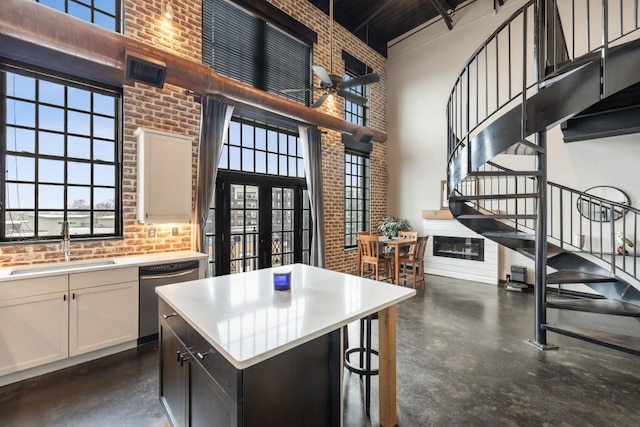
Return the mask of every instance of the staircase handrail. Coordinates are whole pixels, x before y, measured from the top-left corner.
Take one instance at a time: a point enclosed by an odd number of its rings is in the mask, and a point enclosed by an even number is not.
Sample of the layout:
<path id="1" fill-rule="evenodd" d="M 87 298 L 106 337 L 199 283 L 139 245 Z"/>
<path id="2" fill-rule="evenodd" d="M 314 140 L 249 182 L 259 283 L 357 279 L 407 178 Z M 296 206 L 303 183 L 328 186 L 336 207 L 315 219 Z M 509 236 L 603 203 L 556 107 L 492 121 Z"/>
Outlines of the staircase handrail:
<path id="1" fill-rule="evenodd" d="M 458 86 L 465 83 L 463 81 L 465 74 L 468 76 L 469 70 L 472 65 L 483 52 L 487 53 L 487 48 L 504 30 L 509 28 L 512 22 L 517 18 L 525 13 L 529 8 L 534 7 L 539 0 L 529 0 L 517 10 L 486 39 L 476 50 L 462 68 L 455 80 L 454 84 L 449 96 L 447 106 L 447 116 L 449 136 L 448 141 L 448 159 L 449 164 L 460 146 L 464 146 L 471 132 L 483 124 L 504 106 L 522 94 L 524 90 L 514 97 L 510 97 L 507 102 L 497 106 L 490 114 L 487 109 L 485 118 L 476 124 L 473 129 L 467 129 L 466 137 L 456 136 L 457 126 L 463 123 L 458 124 L 456 120 L 451 117 L 456 99 L 453 99 L 458 96 L 457 91 Z M 467 97 L 467 106 L 470 101 Z"/>
<path id="2" fill-rule="evenodd" d="M 529 0 L 509 16 L 476 50 L 463 67 L 455 80 L 449 96 L 446 110 L 448 127 L 447 156 L 449 173 L 453 161 L 463 147 L 467 146 L 467 171 L 471 171 L 472 150 L 468 147 L 474 135 L 497 113 L 517 100 L 522 98 L 521 139 L 525 139 L 537 129 L 526 129 L 526 102 L 548 76 L 544 65 L 549 64 L 549 74 L 563 68 L 563 63 L 600 52 L 597 58 L 601 65 L 601 97 L 607 96 L 607 67 L 608 51 L 611 44 L 640 29 L 637 10 L 632 24 L 623 21 L 625 11 L 624 0 L 620 0 L 618 8 L 609 8 L 609 0 L 601 0 L 601 11 L 588 3 L 585 22 L 576 22 L 576 2 L 565 2 L 561 4 L 556 0 Z M 518 19 L 522 29 L 522 62 L 512 61 L 510 48 L 506 64 L 500 63 L 498 48 L 500 36 L 506 33 L 509 49 L 511 45 L 511 35 Z M 489 93 L 489 48 L 495 46 L 495 54 L 491 66 L 495 68 L 495 92 Z M 506 75 L 507 96 L 500 99 L 500 75 Z M 515 92 L 512 87 L 512 73 L 523 71 L 522 84 L 515 84 Z M 592 29 L 590 22 L 598 13 L 602 14 L 600 29 Z M 576 39 L 585 29 L 587 35 L 582 49 L 576 46 Z M 561 23 L 559 10 L 562 6 L 570 12 L 564 13 L 566 24 Z M 459 182 L 460 176 L 456 182 L 447 182 L 449 194 Z M 618 21 L 608 16 L 613 9 L 620 14 Z M 480 81 L 479 63 L 484 66 L 484 82 Z M 533 11 L 533 25 L 528 25 L 528 12 Z M 534 57 L 534 64 L 526 63 L 529 57 Z M 565 30 L 572 40 L 568 46 Z M 619 20 L 618 32 L 614 27 Z M 530 41 L 534 41 L 533 47 L 528 46 Z M 601 43 L 592 43 L 596 38 Z M 547 45 L 552 48 L 547 52 Z M 481 106 L 480 97 L 484 102 Z"/>
<path id="3" fill-rule="evenodd" d="M 640 281 L 640 262 L 638 258 L 640 253 L 636 244 L 640 235 L 640 209 L 629 205 L 597 196 L 553 182 L 547 182 L 547 193 L 550 199 L 547 208 L 548 223 L 547 234 L 548 241 L 555 242 L 562 249 L 578 251 L 601 260 L 609 265 L 612 274 L 622 271 L 635 279 Z M 618 219 L 613 215 L 606 221 L 599 221 L 583 218 L 577 208 L 577 202 L 582 199 L 600 206 L 610 212 L 617 212 L 622 215 Z M 477 194 L 503 194 L 509 184 L 506 177 L 479 178 L 476 187 L 481 191 Z M 634 248 L 628 247 L 630 254 L 630 261 L 626 257 L 616 260 L 618 243 L 615 236 L 618 231 L 622 232 L 623 236 L 631 238 Z M 466 195 L 470 199 L 466 202 L 480 212 L 490 213 L 496 209 L 485 200 L 474 200 L 472 196 Z M 528 176 L 519 176 L 511 185 L 526 190 L 535 188 L 535 179 Z M 516 229 L 534 232 L 535 226 L 530 220 L 508 219 Z M 514 170 L 491 161 L 485 164 L 484 169 L 491 168 L 495 171 L 513 172 Z M 587 247 L 579 247 L 573 239 L 574 235 L 582 236 L 588 231 Z M 520 212 L 508 211 L 503 213 L 535 213 L 535 206 L 520 206 Z M 456 195 L 463 195 L 458 189 L 454 189 Z M 574 227 L 574 219 L 579 220 L 579 224 Z M 603 244 L 606 239 L 610 245 Z M 566 192 L 568 196 L 559 193 Z"/>
<path id="4" fill-rule="evenodd" d="M 548 181 L 548 185 L 583 196 L 587 198 L 595 200 L 604 204 L 609 204 L 613 206 L 619 207 L 635 214 L 640 215 L 640 209 L 635 208 L 631 206 L 594 195 L 589 194 L 576 189 L 571 188 L 564 185 Z M 505 171 L 509 171 L 513 172 L 514 170 L 490 161 L 486 163 L 491 166 L 499 169 Z M 534 178 L 530 177 L 523 177 L 533 182 L 534 182 Z"/>

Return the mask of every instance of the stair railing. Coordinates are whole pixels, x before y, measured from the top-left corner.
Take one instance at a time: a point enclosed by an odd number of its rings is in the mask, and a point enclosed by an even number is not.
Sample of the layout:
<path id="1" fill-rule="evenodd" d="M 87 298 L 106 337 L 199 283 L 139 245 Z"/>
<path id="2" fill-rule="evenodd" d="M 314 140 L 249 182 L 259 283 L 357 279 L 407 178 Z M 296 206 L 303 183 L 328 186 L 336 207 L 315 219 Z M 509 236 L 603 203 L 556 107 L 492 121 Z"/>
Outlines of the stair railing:
<path id="1" fill-rule="evenodd" d="M 559 246 L 564 249 L 576 249 L 602 260 L 610 265 L 610 270 L 612 274 L 623 272 L 638 280 L 638 256 L 637 243 L 639 230 L 638 226 L 639 210 L 624 203 L 609 200 L 553 183 L 549 183 L 548 234 L 550 239 L 557 241 Z M 629 239 L 631 245 L 620 242 L 617 233 L 621 233 L 620 239 Z"/>
<path id="2" fill-rule="evenodd" d="M 640 233 L 640 210 L 620 202 L 610 200 L 548 181 L 547 190 L 548 201 L 547 205 L 548 241 L 565 250 L 579 252 L 592 256 L 608 264 L 613 275 L 622 272 L 640 281 L 640 251 L 637 244 Z M 456 195 L 471 196 L 472 200 L 466 203 L 483 213 L 499 213 L 519 215 L 536 214 L 536 197 L 528 197 L 509 199 L 473 198 L 473 194 L 486 196 L 509 194 L 533 195 L 535 191 L 535 179 L 524 176 L 510 176 L 487 175 L 464 180 L 455 190 Z M 502 220 L 520 231 L 535 233 L 535 220 L 527 219 Z M 486 172 L 499 172 L 512 170 L 492 162 L 488 162 L 479 169 Z M 621 244 L 616 236 L 619 231 L 623 237 L 629 239 L 634 246 Z"/>
<path id="3" fill-rule="evenodd" d="M 467 147 L 467 171 L 471 171 L 471 152 L 469 144 L 474 133 L 489 122 L 498 112 L 519 100 L 523 105 L 527 102 L 527 90 L 535 85 L 537 81 L 530 71 L 536 65 L 532 63 L 534 57 L 535 19 L 537 15 L 537 0 L 530 0 L 519 9 L 488 38 L 474 53 L 466 63 L 455 81 L 447 103 L 448 137 L 448 160 L 450 168 L 453 159 L 459 155 L 463 147 Z M 458 178 L 449 183 L 449 192 L 460 182 Z M 517 62 L 519 71 L 515 72 Z"/>
<path id="4" fill-rule="evenodd" d="M 601 63 L 601 80 L 600 97 L 607 97 L 607 66 L 608 50 L 617 44 L 630 40 L 639 28 L 640 13 L 639 0 L 530 0 L 515 12 L 479 47 L 465 64 L 455 81 L 447 103 L 448 141 L 448 194 L 472 169 L 472 150 L 470 145 L 474 137 L 504 110 L 522 103 L 521 132 L 522 141 L 538 129 L 526 129 L 526 105 L 529 98 L 536 93 L 541 84 L 570 63 L 599 59 Z M 466 152 L 463 171 L 452 172 L 452 161 L 462 152 Z"/>

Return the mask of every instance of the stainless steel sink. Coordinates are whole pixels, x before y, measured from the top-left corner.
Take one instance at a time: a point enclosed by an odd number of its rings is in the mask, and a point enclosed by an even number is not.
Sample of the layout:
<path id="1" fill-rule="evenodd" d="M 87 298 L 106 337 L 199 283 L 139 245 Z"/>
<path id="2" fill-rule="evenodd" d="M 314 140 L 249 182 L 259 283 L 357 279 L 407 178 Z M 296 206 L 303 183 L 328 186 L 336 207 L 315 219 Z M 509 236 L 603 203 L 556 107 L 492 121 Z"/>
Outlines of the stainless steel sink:
<path id="1" fill-rule="evenodd" d="M 45 265 L 20 269 L 13 270 L 10 275 L 17 275 L 37 273 L 42 273 L 52 271 L 57 271 L 84 268 L 112 265 L 116 263 L 112 260 L 98 260 L 100 261 L 84 262 L 72 262 L 63 264 L 59 264 Z"/>

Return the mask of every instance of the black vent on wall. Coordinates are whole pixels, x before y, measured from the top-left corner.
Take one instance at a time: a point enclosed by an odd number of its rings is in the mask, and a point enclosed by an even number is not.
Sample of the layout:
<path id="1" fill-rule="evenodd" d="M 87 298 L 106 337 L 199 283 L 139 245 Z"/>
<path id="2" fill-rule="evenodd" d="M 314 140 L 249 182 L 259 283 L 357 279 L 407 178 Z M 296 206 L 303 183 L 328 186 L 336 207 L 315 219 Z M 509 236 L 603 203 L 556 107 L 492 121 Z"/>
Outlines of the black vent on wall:
<path id="1" fill-rule="evenodd" d="M 159 88 L 163 88 L 166 72 L 166 66 L 164 63 L 150 59 L 145 59 L 130 55 L 127 55 L 126 62 L 126 79 L 135 81 Z"/>

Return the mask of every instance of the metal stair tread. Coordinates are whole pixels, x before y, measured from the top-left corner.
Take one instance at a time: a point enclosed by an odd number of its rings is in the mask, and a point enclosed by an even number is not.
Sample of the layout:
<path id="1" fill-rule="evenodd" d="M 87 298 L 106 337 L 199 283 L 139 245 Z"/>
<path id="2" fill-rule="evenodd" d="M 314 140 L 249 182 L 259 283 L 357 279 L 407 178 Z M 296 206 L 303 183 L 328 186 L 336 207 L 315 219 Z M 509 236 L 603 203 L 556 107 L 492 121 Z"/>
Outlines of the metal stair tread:
<path id="1" fill-rule="evenodd" d="M 547 251 L 547 258 L 551 258 L 557 255 L 564 253 L 565 251 L 559 248 L 553 247 L 549 248 L 548 246 Z M 517 248 L 516 251 L 529 256 L 535 256 L 535 248 Z"/>
<path id="2" fill-rule="evenodd" d="M 613 315 L 635 317 L 640 317 L 640 306 L 616 300 L 608 299 L 579 299 L 557 298 L 549 298 L 547 301 L 547 308 L 561 309 L 578 311 Z"/>
<path id="3" fill-rule="evenodd" d="M 528 215 L 520 214 L 522 215 L 508 214 L 465 214 L 455 217 L 458 219 L 536 219 L 538 215 Z"/>
<path id="4" fill-rule="evenodd" d="M 537 198 L 539 198 L 539 193 L 515 193 L 513 194 L 493 194 L 471 195 L 457 195 L 449 197 L 449 201 L 458 201 L 481 200 L 487 200 L 510 199 Z"/>
<path id="5" fill-rule="evenodd" d="M 580 283 L 592 283 L 615 282 L 618 280 L 613 276 L 597 274 L 573 270 L 558 270 L 558 271 L 548 274 L 546 279 L 547 284 L 557 284 Z"/>
<path id="6" fill-rule="evenodd" d="M 636 355 L 640 355 L 640 337 L 629 336 L 616 334 L 595 330 L 579 328 L 571 325 L 561 325 L 543 324 L 542 328 L 546 330 L 596 344 L 605 346 L 614 349 Z"/>
<path id="7" fill-rule="evenodd" d="M 527 240 L 535 240 L 535 234 L 517 231 L 487 231 L 479 234 L 485 237 L 508 238 L 512 239 Z"/>

